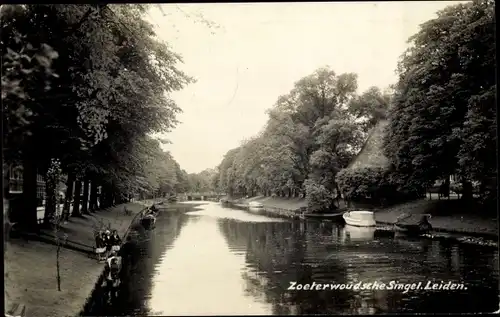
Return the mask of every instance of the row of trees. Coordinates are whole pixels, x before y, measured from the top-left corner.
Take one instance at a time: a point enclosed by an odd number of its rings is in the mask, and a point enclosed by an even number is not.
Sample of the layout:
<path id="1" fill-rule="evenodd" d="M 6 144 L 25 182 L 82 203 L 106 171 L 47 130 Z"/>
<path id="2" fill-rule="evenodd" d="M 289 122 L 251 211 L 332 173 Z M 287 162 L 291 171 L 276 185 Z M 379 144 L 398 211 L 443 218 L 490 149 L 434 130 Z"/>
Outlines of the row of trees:
<path id="1" fill-rule="evenodd" d="M 335 202 L 341 192 L 346 199 L 367 196 L 389 199 L 418 197 L 438 179 L 449 180 L 449 175 L 459 175 L 463 184 L 464 198 L 471 198 L 470 184 L 472 180 L 481 182 L 481 193 L 486 200 L 496 200 L 496 152 L 495 61 L 494 2 L 482 0 L 448 7 L 438 13 L 438 17 L 421 25 L 420 31 L 409 39 L 410 47 L 403 55 L 397 69 L 399 80 L 392 90 L 382 91 L 375 87 L 357 96 L 356 75 L 351 73 L 338 75 L 330 68 L 323 68 L 298 81 L 290 93 L 280 97 L 269 113 L 269 119 L 263 131 L 237 148 L 228 151 L 218 168 L 218 175 L 213 182 L 216 188 L 231 195 L 252 195 L 306 196 L 311 210 L 335 208 Z M 390 163 L 388 167 L 367 168 L 359 170 L 345 169 L 366 141 L 368 132 L 382 119 L 389 119 L 389 124 L 384 134 L 383 151 Z"/>
<path id="2" fill-rule="evenodd" d="M 215 183 L 218 189 L 231 195 L 248 195 L 253 196 L 257 194 L 285 196 L 290 197 L 306 196 L 312 209 L 334 208 L 333 199 L 339 190 L 334 177 L 340 169 L 345 168 L 360 149 L 367 137 L 369 131 L 379 120 L 384 118 L 390 101 L 390 91 L 382 91 L 374 86 L 361 95 L 357 95 L 357 75 L 352 73 L 336 74 L 331 68 L 325 67 L 298 81 L 289 93 L 280 97 L 274 107 L 268 111 L 269 119 L 264 129 L 258 136 L 246 141 L 239 147 L 228 152 L 218 168 L 218 177 Z"/>
<path id="3" fill-rule="evenodd" d="M 397 184 L 404 188 L 424 188 L 430 186 L 438 178 L 449 182 L 449 175 L 457 175 L 460 179 L 464 198 L 472 198 L 472 180 L 480 183 L 478 191 L 484 201 L 496 201 L 497 130 L 495 101 L 496 83 L 495 73 L 496 65 L 496 47 L 494 1 L 488 0 L 478 0 L 473 2 L 448 7 L 438 13 L 438 17 L 423 24 L 420 31 L 409 39 L 412 46 L 404 52 L 398 67 L 399 80 L 396 86 L 392 107 L 389 113 L 390 123 L 384 142 L 385 153 L 390 160 L 392 169 L 398 172 Z"/>
<path id="4" fill-rule="evenodd" d="M 192 192 L 204 193 L 216 191 L 215 184 L 216 177 L 218 177 L 217 170 L 215 169 L 206 169 L 199 173 L 192 173 L 188 174 L 189 191 Z"/>
<path id="5" fill-rule="evenodd" d="M 84 196 L 86 200 L 90 182 L 90 207 L 94 208 L 97 197 L 97 185 L 102 187 L 101 206 L 106 207 L 140 193 L 146 195 L 188 190 L 187 175 L 169 154 L 162 151 L 160 147 L 162 141 L 151 137 L 154 133 L 167 132 L 177 124 L 176 116 L 181 110 L 169 96 L 170 92 L 181 89 L 194 80 L 176 68 L 182 59 L 165 44 L 157 40 L 153 26 L 144 19 L 149 6 L 140 4 L 114 5 L 95 4 L 89 5 L 38 5 L 5 5 L 1 6 L 2 28 L 2 82 L 4 169 L 4 193 L 8 195 L 8 166 L 23 165 L 23 214 L 20 218 L 28 228 L 36 225 L 36 207 L 37 173 L 45 176 L 53 164 L 60 164 L 60 168 L 67 177 L 67 189 L 64 215 L 69 216 L 70 200 L 74 198 L 73 214 L 88 213 L 86 201 L 81 204 L 79 194 L 82 183 L 86 185 Z M 46 204 L 46 220 L 50 219 L 56 210 L 54 204 Z M 54 186 L 47 186 L 47 198 L 55 197 Z"/>

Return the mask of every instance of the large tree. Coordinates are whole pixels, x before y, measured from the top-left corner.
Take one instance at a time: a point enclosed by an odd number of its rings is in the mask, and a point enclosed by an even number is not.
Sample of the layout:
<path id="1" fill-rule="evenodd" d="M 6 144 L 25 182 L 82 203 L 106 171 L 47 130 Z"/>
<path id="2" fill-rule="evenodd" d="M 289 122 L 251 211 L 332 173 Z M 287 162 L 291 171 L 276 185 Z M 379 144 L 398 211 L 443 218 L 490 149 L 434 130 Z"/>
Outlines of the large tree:
<path id="1" fill-rule="evenodd" d="M 268 112 L 269 119 L 263 131 L 258 135 L 246 141 L 239 147 L 228 152 L 219 166 L 219 186 L 231 195 L 276 195 L 284 197 L 296 197 L 300 195 L 306 195 L 313 209 L 334 208 L 333 204 L 336 189 L 335 174 L 347 165 L 360 148 L 367 135 L 367 131 L 385 116 L 390 100 L 390 94 L 373 87 L 360 96 L 356 95 L 357 84 L 355 74 L 349 73 L 337 75 L 332 69 L 324 67 L 297 81 L 290 93 L 279 97 L 275 105 Z"/>
<path id="2" fill-rule="evenodd" d="M 8 131 L 7 142 L 12 153 L 17 153 L 24 166 L 25 221 L 33 226 L 36 222 L 36 205 L 33 201 L 36 194 L 36 173 L 44 173 L 53 157 L 61 159 L 63 169 L 68 175 L 69 191 L 74 180 L 78 186 L 83 180 L 87 184 L 91 178 L 94 185 L 101 183 L 108 201 L 112 202 L 117 197 L 127 195 L 133 189 L 129 184 L 137 177 L 145 177 L 147 160 L 154 156 L 146 150 L 150 143 L 148 135 L 157 132 L 166 132 L 176 125 L 176 115 L 180 110 L 169 97 L 170 92 L 178 90 L 192 80 L 175 66 L 182 59 L 155 37 L 153 26 L 143 19 L 147 5 L 19 5 L 2 22 L 6 27 L 2 38 L 5 55 L 7 48 L 15 52 L 21 52 L 23 46 L 38 47 L 53 47 L 59 57 L 52 65 L 59 77 L 52 80 L 51 90 L 47 94 L 44 85 L 24 85 L 24 93 L 30 97 L 24 104 L 26 113 L 32 113 L 31 119 L 24 124 L 21 129 Z M 9 113 L 15 113 L 17 102 L 6 103 Z M 35 79 L 41 81 L 47 73 L 42 73 Z M 49 60 L 39 58 L 46 66 Z M 79 198 L 79 193 L 74 193 L 76 203 Z M 21 34 L 21 45 L 16 34 Z M 77 203 L 74 212 L 79 213 Z M 157 188 L 153 182 L 151 188 Z"/>
<path id="3" fill-rule="evenodd" d="M 412 46 L 403 54 L 398 68 L 399 80 L 395 88 L 395 94 L 389 116 L 390 122 L 385 141 L 385 152 L 390 159 L 393 167 L 399 173 L 400 183 L 409 187 L 424 187 L 433 183 L 435 179 L 448 179 L 450 174 L 459 174 L 466 185 L 472 180 L 484 182 L 495 175 L 496 167 L 496 114 L 494 98 L 494 92 L 496 88 L 495 71 L 496 66 L 495 53 L 495 22 L 493 1 L 474 1 L 469 3 L 450 6 L 439 12 L 438 17 L 423 24 L 419 32 L 409 39 Z M 470 192 L 463 198 L 470 198 Z"/>

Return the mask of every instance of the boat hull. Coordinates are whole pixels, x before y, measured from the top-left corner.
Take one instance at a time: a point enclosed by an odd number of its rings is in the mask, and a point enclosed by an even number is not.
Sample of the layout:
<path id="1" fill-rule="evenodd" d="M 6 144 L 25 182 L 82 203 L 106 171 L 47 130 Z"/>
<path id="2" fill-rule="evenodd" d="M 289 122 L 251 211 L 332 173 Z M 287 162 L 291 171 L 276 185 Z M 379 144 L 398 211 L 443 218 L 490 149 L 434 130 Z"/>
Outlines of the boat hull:
<path id="1" fill-rule="evenodd" d="M 264 208 L 260 207 L 248 207 L 248 211 L 252 212 L 253 213 L 259 214 L 265 211 Z"/>
<path id="2" fill-rule="evenodd" d="M 349 212 L 342 214 L 342 216 L 343 218 L 346 223 L 346 224 L 357 227 L 372 227 L 376 226 L 376 223 L 374 219 L 359 219 L 351 217 Z"/>
<path id="3" fill-rule="evenodd" d="M 412 225 L 406 224 L 407 225 L 399 224 L 395 224 L 394 227 L 395 231 L 402 232 L 407 234 L 418 235 L 422 234 L 427 233 L 433 229 L 430 225 L 410 224 Z"/>
<path id="4" fill-rule="evenodd" d="M 259 203 L 252 202 L 248 204 L 248 207 L 254 209 L 262 209 L 264 208 L 263 204 Z"/>
<path id="5" fill-rule="evenodd" d="M 306 219 L 339 219 L 342 217 L 343 213 L 336 213 L 334 214 L 305 214 L 302 216 Z"/>
<path id="6" fill-rule="evenodd" d="M 153 229 L 155 224 L 156 220 L 155 218 L 148 218 L 150 217 L 141 219 L 141 223 L 144 228 L 148 230 L 149 230 Z"/>

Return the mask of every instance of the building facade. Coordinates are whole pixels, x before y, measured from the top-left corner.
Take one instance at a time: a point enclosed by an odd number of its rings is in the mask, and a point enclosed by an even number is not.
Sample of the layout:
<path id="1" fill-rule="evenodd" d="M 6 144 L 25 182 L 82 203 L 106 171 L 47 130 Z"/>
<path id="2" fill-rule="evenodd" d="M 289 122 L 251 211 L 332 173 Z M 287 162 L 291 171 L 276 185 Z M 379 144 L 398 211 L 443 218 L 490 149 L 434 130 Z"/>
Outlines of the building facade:
<path id="1" fill-rule="evenodd" d="M 23 190 L 23 170 L 22 166 L 11 165 L 9 168 L 9 196 L 16 196 L 22 194 Z M 37 206 L 43 206 L 45 201 L 45 182 L 43 176 L 37 173 Z"/>

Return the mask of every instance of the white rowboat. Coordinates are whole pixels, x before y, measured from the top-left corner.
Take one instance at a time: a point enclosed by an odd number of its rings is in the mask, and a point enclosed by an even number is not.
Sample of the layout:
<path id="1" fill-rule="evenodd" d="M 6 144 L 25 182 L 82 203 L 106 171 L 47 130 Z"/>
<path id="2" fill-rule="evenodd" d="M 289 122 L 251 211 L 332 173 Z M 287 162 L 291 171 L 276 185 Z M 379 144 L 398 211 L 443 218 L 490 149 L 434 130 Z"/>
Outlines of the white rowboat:
<path id="1" fill-rule="evenodd" d="M 264 207 L 262 203 L 253 201 L 249 203 L 248 206 L 253 209 L 260 209 Z"/>
<path id="2" fill-rule="evenodd" d="M 343 217 L 345 221 L 348 225 L 362 227 L 372 227 L 376 225 L 375 219 L 374 217 L 374 213 L 370 211 L 351 211 L 343 214 Z"/>

